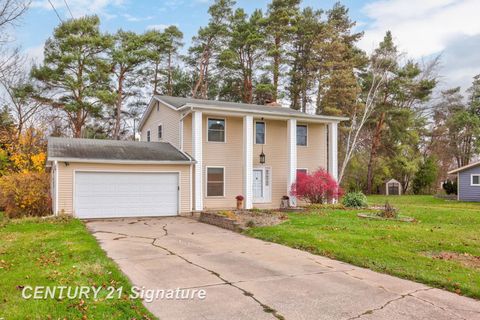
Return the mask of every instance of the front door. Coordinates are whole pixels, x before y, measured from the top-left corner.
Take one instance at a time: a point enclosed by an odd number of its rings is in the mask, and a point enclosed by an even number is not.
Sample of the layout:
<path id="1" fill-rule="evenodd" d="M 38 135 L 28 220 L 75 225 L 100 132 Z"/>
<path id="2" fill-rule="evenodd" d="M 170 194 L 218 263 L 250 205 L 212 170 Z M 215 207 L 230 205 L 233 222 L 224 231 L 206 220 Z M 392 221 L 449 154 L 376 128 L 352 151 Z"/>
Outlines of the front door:
<path id="1" fill-rule="evenodd" d="M 261 168 L 254 168 L 252 178 L 253 176 L 252 194 L 253 192 L 253 203 L 265 203 L 271 201 L 271 172 L 270 168 L 263 167 Z"/>

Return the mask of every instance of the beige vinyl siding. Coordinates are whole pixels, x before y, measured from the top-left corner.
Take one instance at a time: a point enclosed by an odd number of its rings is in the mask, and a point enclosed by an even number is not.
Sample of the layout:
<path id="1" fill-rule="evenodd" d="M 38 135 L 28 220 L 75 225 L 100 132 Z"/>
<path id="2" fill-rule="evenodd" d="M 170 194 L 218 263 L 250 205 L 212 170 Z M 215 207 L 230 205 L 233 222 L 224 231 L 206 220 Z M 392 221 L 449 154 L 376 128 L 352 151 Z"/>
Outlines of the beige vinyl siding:
<path id="1" fill-rule="evenodd" d="M 327 128 L 325 124 L 308 123 L 307 146 L 297 146 L 297 168 L 307 169 L 309 173 L 317 170 L 320 168 L 327 169 Z M 304 123 L 298 123 L 301 124 L 306 124 Z"/>
<path id="2" fill-rule="evenodd" d="M 76 171 L 106 171 L 129 172 L 179 172 L 180 190 L 180 209 L 181 213 L 186 213 L 191 212 L 190 194 L 190 165 L 156 165 L 119 164 L 85 163 L 70 163 L 67 167 L 64 162 L 58 162 L 58 213 L 63 211 L 67 214 L 73 215 L 74 175 Z"/>
<path id="3" fill-rule="evenodd" d="M 192 155 L 192 117 L 191 113 L 184 117 L 183 122 L 183 151 L 191 155 Z"/>
<path id="4" fill-rule="evenodd" d="M 204 113 L 202 126 L 203 132 L 203 179 L 204 205 L 205 209 L 222 208 L 232 208 L 236 206 L 235 196 L 243 194 L 243 117 L 224 117 L 216 115 L 210 115 Z M 207 197 L 206 188 L 207 181 L 206 172 L 206 167 L 224 167 L 225 189 L 225 193 L 223 197 Z M 226 119 L 226 142 L 207 142 L 207 118 Z"/>
<path id="5" fill-rule="evenodd" d="M 147 131 L 150 130 L 151 134 L 151 141 L 163 141 L 169 142 L 176 147 L 180 149 L 180 136 L 179 129 L 180 113 L 177 111 L 170 108 L 159 102 L 155 102 L 155 104 L 143 127 L 141 131 L 141 141 L 147 141 Z M 162 127 L 162 139 L 160 140 L 158 138 L 158 127 L 161 123 Z M 156 110 L 158 105 L 158 111 Z"/>
<path id="6" fill-rule="evenodd" d="M 280 207 L 281 197 L 287 194 L 288 157 L 287 132 L 287 121 L 277 120 L 269 120 L 265 120 L 266 126 L 266 144 L 263 145 L 264 154 L 266 155 L 266 163 L 263 165 L 271 168 L 271 180 L 272 190 L 271 203 L 255 203 L 252 205 L 256 208 L 276 208 Z M 262 150 L 262 145 L 253 144 L 253 168 L 262 166 L 259 162 L 259 156 Z"/>

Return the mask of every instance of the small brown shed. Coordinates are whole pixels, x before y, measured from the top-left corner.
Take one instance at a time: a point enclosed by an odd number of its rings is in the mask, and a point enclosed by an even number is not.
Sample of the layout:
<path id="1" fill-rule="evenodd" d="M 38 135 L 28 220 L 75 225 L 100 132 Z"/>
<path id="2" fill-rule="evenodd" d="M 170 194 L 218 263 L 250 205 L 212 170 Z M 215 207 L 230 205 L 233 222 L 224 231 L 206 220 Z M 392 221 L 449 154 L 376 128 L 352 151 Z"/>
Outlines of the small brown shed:
<path id="1" fill-rule="evenodd" d="M 390 179 L 383 184 L 381 189 L 382 193 L 382 194 L 389 195 L 401 195 L 402 193 L 402 184 L 398 181 L 394 179 Z"/>

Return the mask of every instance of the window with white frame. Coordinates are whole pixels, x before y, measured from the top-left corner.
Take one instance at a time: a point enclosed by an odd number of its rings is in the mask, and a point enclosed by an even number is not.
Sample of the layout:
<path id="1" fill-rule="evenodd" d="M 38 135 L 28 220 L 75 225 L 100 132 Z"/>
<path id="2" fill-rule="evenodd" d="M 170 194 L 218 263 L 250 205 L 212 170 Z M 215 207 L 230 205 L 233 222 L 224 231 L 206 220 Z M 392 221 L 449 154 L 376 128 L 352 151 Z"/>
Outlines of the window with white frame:
<path id="1" fill-rule="evenodd" d="M 149 142 L 151 141 L 151 133 L 149 129 L 147 132 L 146 138 L 148 143 Z"/>
<path id="2" fill-rule="evenodd" d="M 224 196 L 224 168 L 222 167 L 207 167 L 207 196 L 210 197 L 220 196 Z"/>
<path id="3" fill-rule="evenodd" d="M 208 142 L 225 142 L 225 119 L 220 119 L 208 118 L 207 124 L 208 128 L 207 139 Z"/>
<path id="4" fill-rule="evenodd" d="M 471 177 L 471 185 L 474 186 L 480 186 L 480 174 L 472 174 Z"/>
<path id="5" fill-rule="evenodd" d="M 162 139 L 163 131 L 163 125 L 161 124 L 159 125 L 158 126 L 158 134 L 157 132 L 158 136 L 158 140 L 161 140 Z"/>
<path id="6" fill-rule="evenodd" d="M 266 138 L 265 140 L 266 134 L 266 126 L 264 121 L 256 121 L 255 124 L 255 143 L 258 144 L 265 144 Z"/>
<path id="7" fill-rule="evenodd" d="M 297 137 L 297 145 L 300 146 L 307 146 L 307 143 L 308 129 L 307 125 L 297 125 L 296 131 Z"/>

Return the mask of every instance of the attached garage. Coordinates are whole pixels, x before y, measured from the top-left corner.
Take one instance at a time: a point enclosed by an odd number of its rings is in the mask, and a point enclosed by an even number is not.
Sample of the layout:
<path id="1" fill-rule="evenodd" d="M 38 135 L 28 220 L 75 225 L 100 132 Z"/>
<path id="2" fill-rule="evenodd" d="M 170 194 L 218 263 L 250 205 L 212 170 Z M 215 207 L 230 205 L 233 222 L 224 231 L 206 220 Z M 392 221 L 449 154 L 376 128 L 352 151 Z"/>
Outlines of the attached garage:
<path id="1" fill-rule="evenodd" d="M 191 212 L 191 166 L 194 161 L 186 154 L 180 151 L 168 143 L 156 142 L 143 142 L 77 139 L 50 138 L 48 142 L 48 158 L 52 168 L 52 196 L 54 213 L 67 213 L 83 219 L 152 216 L 171 216 Z"/>
<path id="2" fill-rule="evenodd" d="M 179 214 L 179 184 L 178 173 L 138 172 L 99 172 L 77 171 L 75 177 L 74 210 L 78 218 L 102 218 L 144 216 L 173 216 Z"/>

